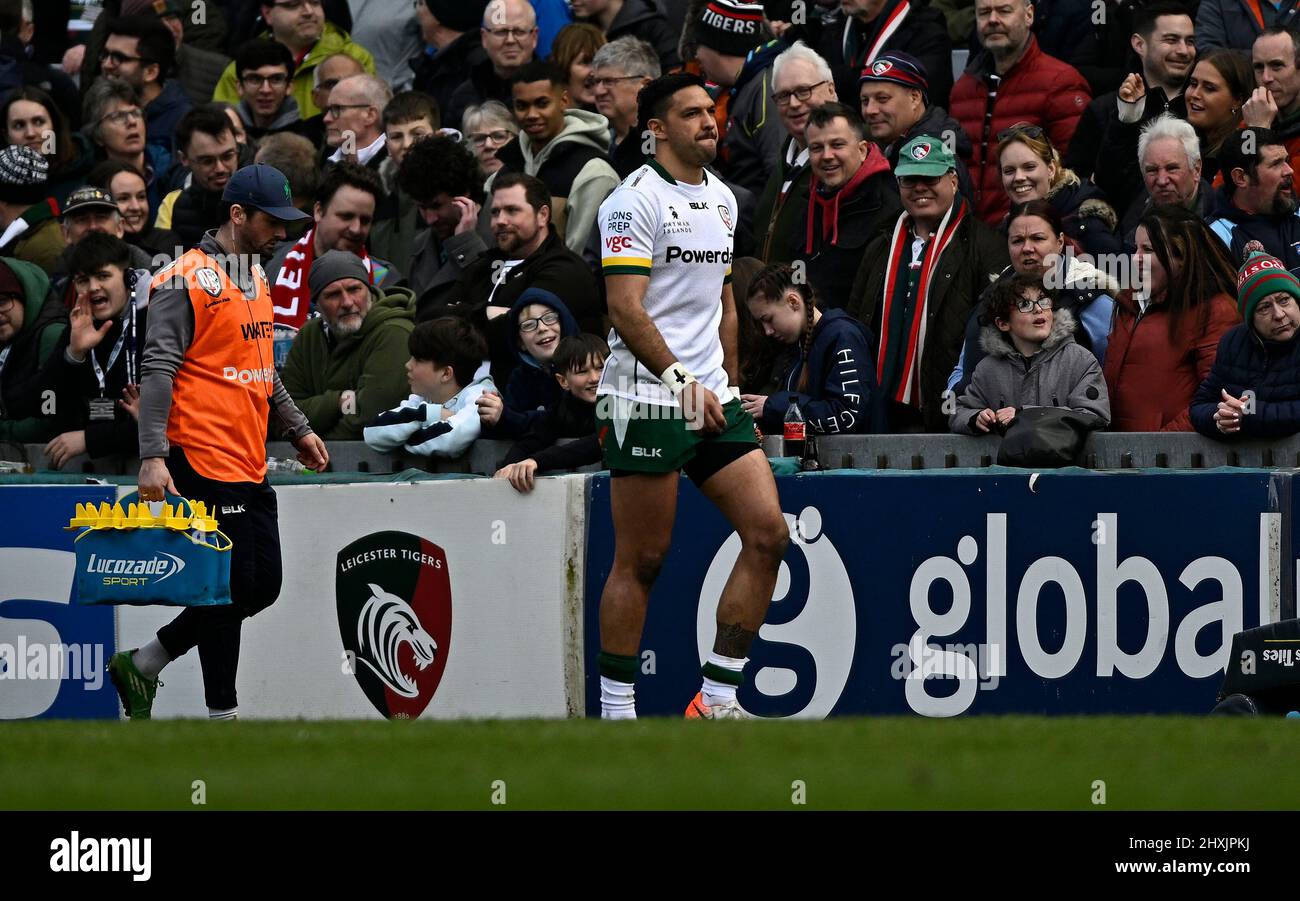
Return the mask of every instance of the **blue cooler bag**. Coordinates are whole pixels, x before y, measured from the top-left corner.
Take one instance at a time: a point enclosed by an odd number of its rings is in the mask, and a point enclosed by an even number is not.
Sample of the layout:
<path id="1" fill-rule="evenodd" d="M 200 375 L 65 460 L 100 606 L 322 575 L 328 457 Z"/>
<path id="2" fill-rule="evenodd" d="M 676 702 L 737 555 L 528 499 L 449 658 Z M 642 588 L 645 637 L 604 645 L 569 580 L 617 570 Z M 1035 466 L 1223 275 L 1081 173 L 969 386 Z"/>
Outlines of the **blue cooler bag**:
<path id="1" fill-rule="evenodd" d="M 111 508 L 107 505 L 79 504 L 68 529 L 81 529 L 74 542 L 77 570 L 77 603 L 81 605 L 139 605 L 206 606 L 230 604 L 230 541 L 202 505 L 169 494 L 158 517 L 133 493 Z"/>

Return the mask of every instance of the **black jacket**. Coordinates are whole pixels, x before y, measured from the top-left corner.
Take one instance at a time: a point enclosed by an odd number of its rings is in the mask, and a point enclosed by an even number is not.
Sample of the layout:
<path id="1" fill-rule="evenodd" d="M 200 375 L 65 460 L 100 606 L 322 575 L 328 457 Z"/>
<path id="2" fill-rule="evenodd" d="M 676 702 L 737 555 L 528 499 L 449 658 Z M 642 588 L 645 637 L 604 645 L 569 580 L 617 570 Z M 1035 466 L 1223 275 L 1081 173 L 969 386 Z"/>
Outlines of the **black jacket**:
<path id="1" fill-rule="evenodd" d="M 206 232 L 218 228 L 222 223 L 221 217 L 222 191 L 211 192 L 205 191 L 194 182 L 189 187 L 184 189 L 176 200 L 172 210 L 171 229 L 185 248 L 190 249 L 196 246 Z"/>
<path id="2" fill-rule="evenodd" d="M 1131 124 L 1121 123 L 1118 118 L 1117 91 L 1111 91 L 1093 100 L 1087 107 L 1077 126 L 1063 162 L 1085 181 L 1092 179 L 1118 209 L 1144 190 L 1141 167 L 1137 157 L 1138 140 L 1141 129 L 1166 111 L 1181 119 L 1186 119 L 1186 103 L 1183 93 L 1170 100 L 1160 87 L 1148 88 L 1140 121 Z"/>
<path id="3" fill-rule="evenodd" d="M 555 403 L 534 420 L 525 434 L 512 447 L 502 465 L 506 465 L 532 458 L 538 463 L 538 472 L 568 470 L 601 462 L 602 452 L 596 433 L 595 405 L 582 401 L 565 390 Z M 561 439 L 576 439 L 563 444 L 556 443 Z"/>
<path id="4" fill-rule="evenodd" d="M 921 414 L 927 430 L 933 432 L 947 431 L 947 417 L 942 408 L 942 396 L 948 377 L 957 363 L 963 344 L 967 324 L 977 299 L 1009 262 L 1005 238 L 978 219 L 972 206 L 934 269 L 926 326 L 926 343 L 920 360 Z M 873 335 L 878 335 L 883 327 L 880 316 L 893 224 L 892 218 L 888 229 L 868 245 L 852 289 L 848 312 L 862 321 Z"/>
<path id="5" fill-rule="evenodd" d="M 651 0 L 625 0 L 624 5 L 604 33 L 607 41 L 612 41 L 625 36 L 632 36 L 649 43 L 658 55 L 663 73 L 667 72 L 679 65 L 678 44 L 681 28 L 674 28 Z M 587 21 L 596 24 L 591 20 L 576 19 L 577 23 Z"/>
<path id="6" fill-rule="evenodd" d="M 1076 241 L 1084 252 L 1096 258 L 1099 254 L 1123 254 L 1123 245 L 1117 232 L 1118 218 L 1114 208 L 1099 188 L 1089 183 L 1061 184 L 1058 189 L 1049 194 L 1048 199 L 1061 215 L 1065 234 Z"/>
<path id="7" fill-rule="evenodd" d="M 65 332 L 56 348 L 48 373 L 50 387 L 57 392 L 60 431 L 85 430 L 87 456 L 94 458 L 117 456 L 137 457 L 139 448 L 138 422 L 125 410 L 116 405 L 114 419 L 110 421 L 90 421 L 89 416 L 89 400 L 100 397 L 100 388 L 89 356 L 93 354 L 105 376 L 104 398 L 118 401 L 128 381 L 128 357 L 134 348 L 132 363 L 138 385 L 147 327 L 147 306 L 136 309 L 134 342 L 129 334 L 111 368 L 106 368 L 110 357 L 123 332 L 123 319 L 119 316 L 99 345 L 88 353 L 86 360 L 79 364 L 72 363 L 66 356 L 71 332 Z"/>
<path id="8" fill-rule="evenodd" d="M 1211 372 L 1193 396 L 1189 411 L 1193 426 L 1204 435 L 1218 440 L 1276 438 L 1287 437 L 1300 432 L 1300 335 L 1285 342 L 1263 341 L 1249 323 L 1242 323 L 1227 331 L 1220 340 Z M 1254 410 L 1241 418 L 1241 432 L 1227 436 L 1215 427 L 1213 418 L 1223 390 L 1240 399 L 1248 390 L 1253 392 Z"/>
<path id="9" fill-rule="evenodd" d="M 459 129 L 465 110 L 486 100 L 497 100 L 512 110 L 512 91 L 510 81 L 499 77 L 495 72 L 491 61 L 484 52 L 481 58 L 466 60 L 467 65 L 459 68 L 459 84 L 453 92 L 443 112 L 443 126 Z"/>
<path id="10" fill-rule="evenodd" d="M 456 112 L 454 119 L 452 113 L 452 97 L 465 80 L 466 72 L 487 59 L 486 53 L 482 48 L 480 31 L 476 29 L 463 34 L 434 56 L 422 55 L 410 65 L 414 72 L 413 89 L 428 94 L 436 100 L 442 117 L 441 126 L 460 130 L 463 108 Z"/>
<path id="11" fill-rule="evenodd" d="M 488 319 L 486 313 L 490 297 L 492 306 L 512 307 L 527 288 L 541 288 L 558 296 L 576 320 L 579 330 L 604 335 L 603 318 L 605 311 L 604 288 L 581 257 L 569 250 L 552 230 L 537 252 L 510 270 L 498 286 L 495 282 L 507 255 L 494 246 L 468 267 L 456 287 L 446 297 L 452 302 L 421 311 L 417 318 L 422 321 L 447 310 L 469 315 L 488 339 L 493 366 L 493 375 L 498 385 L 504 385 L 506 377 L 517 364 L 516 337 L 509 332 L 507 315 Z"/>
<path id="12" fill-rule="evenodd" d="M 42 386 L 49 383 L 48 371 L 58 352 L 57 342 L 66 343 L 67 313 L 61 298 L 51 291 L 46 297 L 32 298 L 25 303 L 26 319 L 22 328 L 9 344 L 10 351 L 0 372 L 0 420 L 22 420 L 46 415 L 42 408 Z"/>
<path id="13" fill-rule="evenodd" d="M 871 167 L 870 174 L 857 184 L 852 194 L 839 197 L 838 223 L 829 221 L 820 204 L 813 206 L 811 193 L 821 191 L 814 181 L 810 190 L 810 199 L 796 236 L 793 259 L 806 260 L 809 281 L 826 309 L 844 308 L 849 304 L 854 278 L 864 257 L 864 252 L 871 240 L 891 228 L 902 208 L 896 181 L 883 156 L 873 146 L 872 150 L 862 167 Z M 850 190 L 847 184 L 840 193 Z"/>
<path id="14" fill-rule="evenodd" d="M 929 87 L 928 98 L 930 103 L 946 107 L 953 83 L 952 62 L 952 47 L 943 13 L 929 5 L 929 0 L 900 0 L 911 4 L 911 8 L 899 27 L 881 47 L 879 52 L 900 51 L 916 57 L 926 69 Z M 847 19 L 840 10 L 825 19 L 816 50 L 831 65 L 838 96 L 855 107 L 859 91 L 858 80 L 866 60 L 866 56 L 890 16 L 900 4 L 899 0 L 888 0 L 874 21 L 865 28 Z M 850 27 L 853 33 L 848 36 L 846 56 L 846 31 Z"/>
<path id="15" fill-rule="evenodd" d="M 758 201 L 754 219 L 755 253 L 766 263 L 790 263 L 797 257 L 798 243 L 802 235 L 798 230 L 805 221 L 812 175 L 810 166 L 806 162 L 796 170 L 785 161 L 794 138 L 788 137 L 781 149 L 778 164 L 773 170 Z M 793 179 L 783 202 L 780 195 L 781 188 L 788 178 Z"/>

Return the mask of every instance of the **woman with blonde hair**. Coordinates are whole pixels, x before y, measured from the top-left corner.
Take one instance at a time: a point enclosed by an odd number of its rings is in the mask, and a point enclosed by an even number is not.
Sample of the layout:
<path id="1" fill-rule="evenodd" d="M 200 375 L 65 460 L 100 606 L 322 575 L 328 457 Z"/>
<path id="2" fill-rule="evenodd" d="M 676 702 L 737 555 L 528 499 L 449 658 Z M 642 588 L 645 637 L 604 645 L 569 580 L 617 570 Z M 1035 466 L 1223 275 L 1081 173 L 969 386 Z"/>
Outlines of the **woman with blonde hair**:
<path id="1" fill-rule="evenodd" d="M 1042 127 L 1020 122 L 999 134 L 999 161 L 1003 186 L 1012 207 L 1035 200 L 1047 200 L 1060 214 L 1065 234 L 1084 252 L 1095 258 L 1101 254 L 1123 254 L 1123 246 L 1116 232 L 1118 216 L 1102 191 L 1093 184 L 1081 181 L 1078 175 L 1064 165 L 1060 155 Z"/>

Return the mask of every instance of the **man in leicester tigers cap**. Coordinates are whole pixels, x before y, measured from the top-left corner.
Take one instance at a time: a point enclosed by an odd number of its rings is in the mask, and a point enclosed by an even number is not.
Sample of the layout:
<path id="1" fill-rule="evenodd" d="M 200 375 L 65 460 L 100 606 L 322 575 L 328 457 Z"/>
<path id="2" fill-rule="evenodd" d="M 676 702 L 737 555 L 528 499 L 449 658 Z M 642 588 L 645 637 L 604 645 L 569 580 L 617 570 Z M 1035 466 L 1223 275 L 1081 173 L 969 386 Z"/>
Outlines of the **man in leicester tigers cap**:
<path id="1" fill-rule="evenodd" d="M 972 308 L 983 290 L 1009 264 L 1006 241 L 972 214 L 968 201 L 957 192 L 956 159 L 941 140 L 923 135 L 901 147 L 896 171 L 903 211 L 888 229 L 866 246 L 848 307 L 878 337 L 876 365 L 891 431 L 940 431 L 948 425 L 943 403 L 949 375 L 957 363 Z"/>

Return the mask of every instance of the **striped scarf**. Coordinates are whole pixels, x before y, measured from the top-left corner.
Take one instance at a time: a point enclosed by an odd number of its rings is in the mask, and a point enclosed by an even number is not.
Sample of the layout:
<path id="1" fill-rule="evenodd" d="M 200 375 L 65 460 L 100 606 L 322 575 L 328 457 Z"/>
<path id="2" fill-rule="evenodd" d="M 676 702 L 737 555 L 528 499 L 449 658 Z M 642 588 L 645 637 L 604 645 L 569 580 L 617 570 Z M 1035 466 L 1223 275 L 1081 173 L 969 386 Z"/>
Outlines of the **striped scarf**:
<path id="1" fill-rule="evenodd" d="M 298 240 L 285 257 L 271 289 L 275 324 L 297 330 L 301 329 L 307 319 L 311 301 L 308 279 L 314 256 L 314 225 Z M 359 255 L 369 274 L 371 286 L 382 282 L 386 271 L 377 273 L 375 263 L 363 247 Z"/>
<path id="2" fill-rule="evenodd" d="M 877 357 L 877 376 L 883 388 L 886 359 L 893 353 L 903 352 L 901 379 L 891 398 L 896 402 L 919 406 L 919 360 L 924 348 L 927 323 L 929 292 L 938 262 L 968 212 L 966 202 L 959 194 L 927 244 L 921 263 L 912 318 L 905 331 L 906 341 L 903 347 L 890 346 L 890 314 L 895 304 L 905 304 L 908 290 L 907 262 L 904 258 L 910 247 L 910 217 L 904 214 L 897 220 L 890 242 L 884 287 L 882 312 L 879 323 L 880 344 Z"/>

